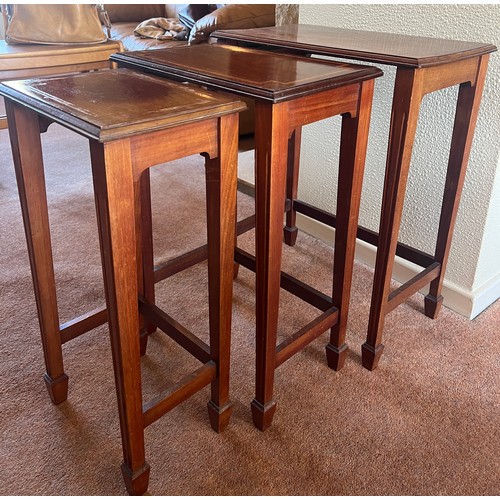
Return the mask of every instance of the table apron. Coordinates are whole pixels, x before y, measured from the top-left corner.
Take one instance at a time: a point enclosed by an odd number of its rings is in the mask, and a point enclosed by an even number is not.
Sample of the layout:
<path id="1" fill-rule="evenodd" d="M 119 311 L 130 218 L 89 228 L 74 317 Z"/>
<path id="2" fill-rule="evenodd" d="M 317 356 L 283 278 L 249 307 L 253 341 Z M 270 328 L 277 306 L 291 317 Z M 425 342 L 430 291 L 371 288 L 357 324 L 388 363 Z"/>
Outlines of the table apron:
<path id="1" fill-rule="evenodd" d="M 290 134 L 298 127 L 319 121 L 334 116 L 341 114 L 349 114 L 353 117 L 356 117 L 358 110 L 358 101 L 361 83 L 358 83 L 336 89 L 332 89 L 299 98 L 286 102 L 288 109 L 288 118 Z"/>
<path id="2" fill-rule="evenodd" d="M 131 137 L 132 159 L 134 167 L 134 175 L 138 178 L 144 170 L 158 164 L 169 162 L 181 158 L 200 153 L 206 153 L 211 159 L 219 156 L 217 137 L 219 119 L 214 118 L 171 128 L 147 133 Z M 150 144 L 162 144 L 162 148 L 152 148 Z"/>
<path id="3" fill-rule="evenodd" d="M 423 73 L 423 94 L 429 93 L 463 83 L 470 83 L 473 87 L 476 84 L 480 65 L 482 58 L 489 59 L 489 55 L 472 58 L 425 68 L 415 69 Z"/>

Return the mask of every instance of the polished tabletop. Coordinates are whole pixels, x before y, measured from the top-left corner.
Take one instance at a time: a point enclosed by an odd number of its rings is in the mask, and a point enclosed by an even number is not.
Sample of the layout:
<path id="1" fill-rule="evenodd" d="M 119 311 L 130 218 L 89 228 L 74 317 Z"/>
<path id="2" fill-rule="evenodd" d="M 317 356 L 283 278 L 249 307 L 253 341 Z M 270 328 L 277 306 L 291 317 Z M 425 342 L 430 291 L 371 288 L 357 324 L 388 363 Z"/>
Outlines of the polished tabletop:
<path id="1" fill-rule="evenodd" d="M 277 102 L 320 91 L 339 87 L 377 77 L 383 75 L 380 70 L 371 66 L 366 66 L 327 61 L 275 53 L 263 50 L 247 49 L 223 44 L 205 44 L 166 49 L 126 52 L 114 54 L 110 59 L 121 66 L 153 72 L 155 74 L 173 77 L 250 97 Z"/>
<path id="2" fill-rule="evenodd" d="M 215 31 L 211 36 L 224 41 L 252 42 L 269 47 L 286 47 L 318 54 L 350 58 L 363 61 L 367 61 L 392 65 L 415 67 L 425 67 L 474 57 L 496 51 L 496 47 L 490 44 L 425 37 L 370 31 L 352 30 L 333 27 L 299 24 L 260 28 L 221 30 Z"/>
<path id="3" fill-rule="evenodd" d="M 246 106 L 235 97 L 202 90 L 197 86 L 180 85 L 174 82 L 125 69 L 115 69 L 110 71 L 86 73 L 47 79 L 36 79 L 4 82 L 0 84 L 0 94 L 34 109 L 40 114 L 65 125 L 101 142 L 149 130 L 162 129 L 211 117 L 241 111 Z"/>

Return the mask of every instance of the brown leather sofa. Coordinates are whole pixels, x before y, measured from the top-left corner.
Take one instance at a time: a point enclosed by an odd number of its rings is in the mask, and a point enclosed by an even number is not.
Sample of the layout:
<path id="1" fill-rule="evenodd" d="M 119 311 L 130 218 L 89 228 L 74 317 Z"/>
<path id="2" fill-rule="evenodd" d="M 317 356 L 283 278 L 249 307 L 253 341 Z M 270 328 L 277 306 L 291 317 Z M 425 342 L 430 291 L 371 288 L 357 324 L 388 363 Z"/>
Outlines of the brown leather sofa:
<path id="1" fill-rule="evenodd" d="M 275 25 L 275 4 L 225 4 L 209 5 L 169 4 L 105 4 L 103 8 L 107 11 L 111 24 L 111 38 L 122 42 L 126 51 L 166 48 L 170 45 L 202 43 L 208 40 L 211 33 L 217 29 L 239 29 L 270 26 Z M 184 41 L 173 40 L 169 41 L 162 41 L 134 36 L 134 30 L 138 24 L 146 20 L 156 18 L 178 18 L 182 16 L 189 19 L 195 24 L 189 32 L 189 39 Z"/>
<path id="2" fill-rule="evenodd" d="M 275 22 L 275 4 L 214 4 L 210 5 L 168 4 L 104 4 L 104 8 L 108 14 L 111 25 L 111 39 L 120 41 L 126 51 L 157 49 L 167 48 L 181 44 L 195 44 L 209 41 L 210 35 L 213 31 L 220 29 L 241 29 L 257 27 L 273 26 Z M 195 24 L 190 30 L 186 40 L 159 40 L 148 38 L 142 38 L 133 34 L 136 27 L 145 20 L 156 18 L 178 18 L 183 16 Z M 247 105 L 248 109 L 240 114 L 239 133 L 243 135 L 253 134 L 254 128 L 254 102 L 249 99 L 243 99 Z M 204 14 L 204 10 L 211 11 Z"/>

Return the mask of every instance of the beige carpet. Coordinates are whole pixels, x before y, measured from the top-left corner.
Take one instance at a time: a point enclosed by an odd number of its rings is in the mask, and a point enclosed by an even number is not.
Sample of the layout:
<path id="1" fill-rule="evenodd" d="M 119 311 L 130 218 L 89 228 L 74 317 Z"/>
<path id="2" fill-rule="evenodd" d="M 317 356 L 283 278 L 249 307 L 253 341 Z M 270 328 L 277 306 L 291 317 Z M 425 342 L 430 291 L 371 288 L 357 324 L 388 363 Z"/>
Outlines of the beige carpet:
<path id="1" fill-rule="evenodd" d="M 208 387 L 146 429 L 147 458 L 151 466 L 150 495 L 496 495 L 500 493 L 499 366 L 500 301 L 471 322 L 445 308 L 435 322 L 422 315 L 422 296 L 418 295 L 388 316 L 385 332 L 385 352 L 378 369 L 370 373 L 360 366 L 360 348 L 366 332 L 373 270 L 356 264 L 348 332 L 350 350 L 344 369 L 337 373 L 328 369 L 325 362 L 325 334 L 279 368 L 276 375 L 275 393 L 277 408 L 273 426 L 263 434 L 252 426 L 249 404 L 253 397 L 254 357 L 253 274 L 243 268 L 235 283 L 232 355 L 232 398 L 235 410 L 228 430 L 219 435 L 210 430 L 206 410 Z M 69 401 L 57 406 L 51 405 L 42 380 L 44 368 L 23 229 L 6 131 L 0 131 L 0 430 L 0 495 L 121 495 L 126 493 L 119 469 L 122 455 L 107 329 L 102 327 L 64 345 L 65 367 L 70 379 Z M 103 303 L 102 279 L 86 140 L 52 125 L 44 139 L 61 322 Z M 159 257 L 168 257 L 203 242 L 203 163 L 198 156 L 153 169 L 156 252 Z M 199 265 L 157 286 L 160 304 L 201 337 L 206 338 L 206 266 Z M 143 366 L 145 400 L 200 365 L 160 332 L 152 336 Z M 306 235 L 300 235 L 296 248 L 285 248 L 285 268 L 326 292 L 330 287 L 332 250 Z M 283 292 L 279 335 L 286 336 L 303 325 L 316 311 Z M 252 200 L 239 195 L 241 216 L 252 212 Z M 252 249 L 252 232 L 239 239 L 246 248 Z"/>

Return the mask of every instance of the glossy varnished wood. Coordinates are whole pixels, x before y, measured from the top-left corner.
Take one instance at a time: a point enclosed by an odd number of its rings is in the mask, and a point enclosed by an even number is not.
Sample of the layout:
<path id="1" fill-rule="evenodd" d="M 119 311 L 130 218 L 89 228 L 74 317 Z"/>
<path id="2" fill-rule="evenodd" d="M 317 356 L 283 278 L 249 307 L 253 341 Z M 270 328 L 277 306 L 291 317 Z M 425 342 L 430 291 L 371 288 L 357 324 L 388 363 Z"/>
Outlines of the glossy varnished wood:
<path id="1" fill-rule="evenodd" d="M 149 304 L 155 304 L 154 269 L 153 236 L 151 200 L 150 172 L 147 168 L 134 184 L 135 219 L 136 235 L 136 257 L 138 265 L 138 292 Z M 150 322 L 143 316 L 141 316 L 140 335 L 140 351 L 142 356 L 146 353 L 148 336 L 156 331 L 156 327 L 154 323 Z"/>
<path id="2" fill-rule="evenodd" d="M 441 291 L 476 121 L 490 53 L 496 51 L 496 47 L 490 44 L 336 28 L 304 25 L 290 25 L 265 28 L 217 31 L 214 35 L 222 43 L 259 46 L 301 54 L 315 54 L 389 64 L 397 66 L 379 234 L 375 235 L 363 228 L 358 229 L 358 237 L 378 246 L 367 339 L 362 348 L 362 363 L 370 371 L 376 367 L 383 351 L 382 336 L 386 315 L 410 296 L 431 282 L 430 292 L 425 298 L 425 314 L 433 319 L 438 315 L 443 299 Z M 424 95 L 455 85 L 460 86 L 435 253 L 429 256 L 418 250 L 397 243 L 412 150 L 421 101 Z M 295 240 L 288 235 L 297 234 L 294 224 L 295 208 L 304 209 L 317 220 L 328 220 L 335 227 L 335 217 L 295 202 L 298 162 L 290 156 L 287 194 L 291 207 L 287 214 L 287 224 L 285 228 L 285 241 L 293 245 Z M 391 293 L 390 284 L 394 260 L 396 253 L 425 268 L 422 272 Z"/>
<path id="3" fill-rule="evenodd" d="M 316 93 L 271 106 L 263 101 L 256 101 L 256 302 L 257 316 L 256 396 L 251 406 L 255 425 L 264 431 L 271 423 L 275 408 L 273 396 L 274 374 L 275 368 L 318 336 L 324 329 L 332 328 L 327 354 L 329 366 L 336 369 L 343 363 L 346 351 L 345 338 L 359 206 L 373 90 L 373 79 L 361 83 Z M 297 129 L 304 125 L 339 113 L 343 114 L 341 150 L 339 196 L 338 225 L 334 263 L 333 294 L 332 307 L 319 317 L 276 348 L 278 320 L 283 218 L 287 172 L 287 156 L 290 146 L 290 139 Z"/>
<path id="4" fill-rule="evenodd" d="M 302 129 L 299 127 L 294 130 L 289 141 L 288 156 L 289 163 L 293 165 L 300 165 L 300 149 L 301 145 Z M 297 238 L 298 232 L 296 225 L 296 210 L 286 210 L 286 223 L 284 229 L 284 239 L 287 245 L 292 246 L 295 244 Z M 288 199 L 293 200 L 297 198 L 298 186 L 298 169 L 287 169 L 287 180 L 286 191 Z"/>
<path id="5" fill-rule="evenodd" d="M 409 168 L 423 90 L 423 73 L 414 69 L 401 68 L 397 73 L 396 77 L 394 98 L 399 105 L 393 107 L 386 171 L 383 193 L 378 245 L 368 331 L 368 340 L 363 346 L 363 363 L 365 367 L 372 369 L 376 366 L 383 350 L 381 338 L 385 320 L 385 313 L 384 309 L 387 304 L 398 234 L 401 220 Z"/>
<path id="6" fill-rule="evenodd" d="M 205 85 L 248 97 L 279 102 L 330 88 L 338 88 L 349 83 L 358 82 L 381 75 L 380 70 L 372 67 L 339 63 L 334 65 L 322 61 L 267 52 L 214 44 L 206 44 L 198 46 L 183 46 L 178 48 L 162 50 L 129 52 L 113 55 L 111 59 L 123 67 L 129 66 L 135 69 L 142 69 L 160 76 L 175 77 L 183 80 Z"/>
<path id="7" fill-rule="evenodd" d="M 206 158 L 206 191 L 208 264 L 209 272 L 209 311 L 211 359 L 215 361 L 218 368 L 216 380 L 211 384 L 211 400 L 207 404 L 212 426 L 218 433 L 228 426 L 231 409 L 229 397 L 230 349 L 230 335 L 221 335 L 221 332 L 229 332 L 231 328 L 234 246 L 236 235 L 236 206 L 238 139 L 238 118 L 236 114 L 221 117 L 218 126 L 218 156 L 212 159 Z"/>
<path id="8" fill-rule="evenodd" d="M 488 63 L 488 56 L 483 56 L 478 60 L 477 72 L 469 81 L 465 81 L 460 85 L 453 131 L 446 179 L 435 253 L 435 259 L 441 264 L 441 268 L 445 270 L 451 245 L 452 237 L 462 191 L 476 123 L 482 96 Z M 433 318 L 437 316 L 442 300 L 441 292 L 444 278 L 443 270 L 431 283 L 429 294 L 425 298 L 426 316 Z"/>
<path id="9" fill-rule="evenodd" d="M 393 65 L 413 67 L 426 67 L 475 57 L 496 51 L 496 47 L 490 44 L 388 33 L 375 30 L 370 31 L 354 30 L 314 25 L 300 24 L 238 30 L 223 30 L 214 32 L 212 36 L 222 41 L 249 42 L 260 45 L 305 51 L 310 53 L 334 56 Z"/>
<path id="10" fill-rule="evenodd" d="M 427 285 L 432 277 L 430 292 L 425 298 L 425 315 L 436 319 L 443 301 L 441 291 L 463 184 L 488 64 L 489 54 L 426 68 L 397 68 L 383 197 L 379 233 L 379 241 L 376 259 L 372 297 L 366 342 L 362 345 L 362 361 L 365 368 L 372 370 L 376 368 L 384 348 L 382 338 L 386 315 L 407 297 L 410 290 L 415 292 Z M 447 173 L 435 252 L 433 262 L 418 275 L 418 279 L 404 284 L 395 292 L 391 292 L 390 284 L 394 262 L 413 145 L 421 101 L 426 93 L 456 84 L 460 84 Z"/>
<path id="11" fill-rule="evenodd" d="M 27 109 L 14 106 L 7 99 L 6 108 L 9 121 L 12 125 L 9 130 L 16 176 L 31 267 L 46 369 L 44 379 L 51 399 L 56 405 L 67 399 L 68 385 L 68 376 L 64 373 L 61 338 L 53 332 L 59 332 L 59 320 L 55 282 L 45 183 L 38 118 L 36 113 Z"/>
<path id="12" fill-rule="evenodd" d="M 109 325 L 124 458 L 122 472 L 128 491 L 138 494 L 144 493 L 147 489 L 149 477 L 149 466 L 145 459 L 145 450 L 142 417 L 142 393 L 140 373 L 140 344 L 138 340 L 139 320 L 137 304 L 138 290 L 135 220 L 134 177 L 131 158 L 130 139 L 123 139 L 105 144 L 91 141 L 90 146 L 98 222 Z"/>
<path id="13" fill-rule="evenodd" d="M 123 50 L 122 42 L 109 40 L 102 44 L 65 46 L 57 45 L 7 44 L 4 40 L 0 40 L 0 81 L 14 80 L 54 75 L 58 75 L 97 70 L 108 69 L 112 66 L 109 59 L 112 54 Z M 0 115 L 0 129 L 7 128 L 7 118 Z"/>
<path id="14" fill-rule="evenodd" d="M 337 199 L 337 213 L 333 277 L 333 305 L 339 309 L 339 317 L 338 321 L 331 330 L 330 342 L 327 346 L 327 354 L 330 367 L 337 370 L 343 366 L 347 352 L 347 346 L 345 341 L 350 295 L 351 279 L 356 243 L 357 227 L 369 128 L 374 85 L 374 81 L 370 80 L 362 84 L 360 91 L 356 114 L 344 114 L 342 124 Z"/>
<path id="15" fill-rule="evenodd" d="M 0 85 L 0 94 L 5 96 L 10 120 L 10 132 L 31 263 L 47 371 L 45 378 L 52 399 L 56 404 L 66 399 L 68 379 L 63 370 L 61 343 L 70 340 L 108 319 L 109 325 L 124 458 L 122 472 L 129 494 L 143 494 L 148 488 L 149 466 L 145 459 L 144 427 L 209 383 L 213 385 L 208 411 L 212 427 L 219 432 L 227 426 L 231 408 L 229 397 L 229 368 L 232 284 L 235 229 L 237 141 L 237 112 L 246 106 L 236 99 L 160 80 L 144 75 L 135 75 L 127 70 L 111 70 L 105 80 L 98 73 L 40 81 L 5 83 Z M 154 305 L 154 272 L 152 258 L 149 167 L 195 153 L 206 155 L 207 186 L 210 335 L 210 346 L 206 346 L 168 316 L 159 314 Z M 106 297 L 107 310 L 93 311 L 59 327 L 40 136 L 51 121 L 56 121 L 90 138 L 91 159 Z M 139 341 L 140 326 L 146 334 L 157 327 L 175 330 L 171 337 L 204 362 L 204 367 L 186 377 L 169 390 L 143 405 L 141 389 L 140 356 L 146 345 L 146 335 Z M 119 93 L 128 78 L 138 100 L 133 104 L 134 95 L 126 92 L 127 100 Z"/>
<path id="16" fill-rule="evenodd" d="M 131 52 L 113 58 L 119 65 L 142 70 L 165 77 L 184 80 L 255 99 L 256 233 L 256 249 L 255 260 L 238 249 L 235 261 L 256 271 L 256 393 L 251 405 L 254 424 L 262 431 L 271 425 L 276 406 L 273 394 L 276 368 L 325 331 L 332 328 L 328 352 L 329 366 L 338 367 L 343 361 L 340 351 L 345 352 L 345 333 L 351 282 L 354 248 L 374 78 L 382 74 L 378 68 L 318 61 L 306 58 L 220 45 L 205 45 L 165 51 Z M 343 114 L 343 134 L 340 171 L 342 196 L 339 213 L 339 250 L 335 255 L 334 267 L 333 298 L 324 296 L 299 281 L 281 273 L 283 214 L 287 181 L 287 157 L 290 151 L 297 159 L 301 126 L 339 114 Z M 280 285 L 322 310 L 322 314 L 277 347 L 277 340 Z"/>
<path id="17" fill-rule="evenodd" d="M 82 74 L 51 79 L 49 89 L 45 80 L 3 82 L 2 94 L 27 106 L 35 108 L 39 114 L 100 142 L 108 141 L 117 138 L 198 121 L 208 116 L 215 117 L 242 108 L 235 101 L 223 96 L 215 96 L 196 87 L 181 86 L 140 73 L 117 68 L 108 72 L 98 72 L 90 79 Z"/>

